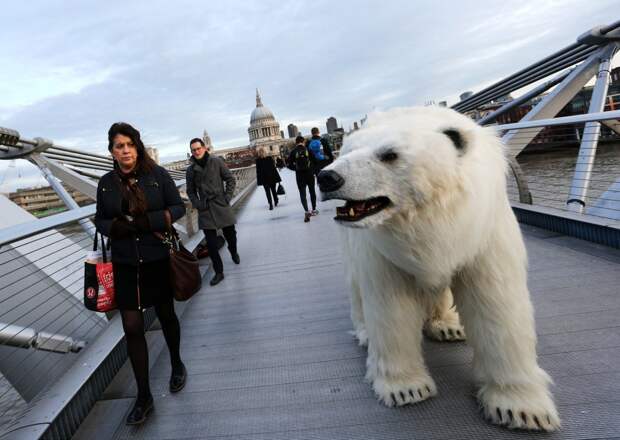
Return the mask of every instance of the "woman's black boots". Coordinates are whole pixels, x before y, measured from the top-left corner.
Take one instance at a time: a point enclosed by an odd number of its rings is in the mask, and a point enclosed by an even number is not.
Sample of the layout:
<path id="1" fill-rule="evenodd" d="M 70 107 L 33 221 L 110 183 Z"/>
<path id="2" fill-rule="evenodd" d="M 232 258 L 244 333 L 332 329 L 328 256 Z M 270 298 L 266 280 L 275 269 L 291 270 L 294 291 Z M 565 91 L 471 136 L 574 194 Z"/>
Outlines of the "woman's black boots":
<path id="1" fill-rule="evenodd" d="M 147 398 L 143 399 L 138 398 L 135 403 L 134 407 L 127 417 L 126 422 L 127 425 L 135 425 L 142 424 L 146 419 L 148 415 L 154 408 L 152 395 Z"/>
<path id="2" fill-rule="evenodd" d="M 184 387 L 186 382 L 187 376 L 187 371 L 183 363 L 179 368 L 173 369 L 170 380 L 169 385 L 169 389 L 171 393 L 175 393 L 181 391 Z"/>

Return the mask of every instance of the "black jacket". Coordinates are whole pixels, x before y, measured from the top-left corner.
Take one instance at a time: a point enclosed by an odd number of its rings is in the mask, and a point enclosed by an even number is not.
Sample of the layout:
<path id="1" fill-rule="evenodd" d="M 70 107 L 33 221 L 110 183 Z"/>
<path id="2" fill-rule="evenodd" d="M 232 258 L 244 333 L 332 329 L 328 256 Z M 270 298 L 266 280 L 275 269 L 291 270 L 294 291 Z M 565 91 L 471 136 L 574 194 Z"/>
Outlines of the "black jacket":
<path id="1" fill-rule="evenodd" d="M 153 171 L 147 174 L 138 174 L 137 181 L 139 186 L 145 194 L 148 208 L 146 214 L 148 218 L 151 232 L 138 232 L 129 238 L 111 239 L 112 261 L 120 263 L 135 265 L 139 263 L 157 261 L 168 257 L 169 250 L 151 231 L 164 232 L 166 228 L 164 209 L 169 211 L 173 223 L 185 215 L 185 207 L 175 183 L 163 167 L 157 166 Z M 95 224 L 98 230 L 104 235 L 109 236 L 113 220 L 123 216 L 120 177 L 112 170 L 100 178 L 97 190 Z"/>
<path id="2" fill-rule="evenodd" d="M 262 158 L 256 158 L 256 167 L 257 185 L 272 185 L 282 181 L 281 180 L 280 176 L 275 166 L 274 161 L 272 157 L 266 157 Z"/>
<path id="3" fill-rule="evenodd" d="M 316 166 L 316 162 L 312 153 L 309 151 L 307 146 L 301 145 L 296 145 L 289 154 L 287 167 L 292 170 L 299 174 L 313 174 Z M 305 170 L 297 170 L 296 166 L 297 160 L 297 154 L 305 149 L 306 151 L 310 162 L 309 169 Z"/>

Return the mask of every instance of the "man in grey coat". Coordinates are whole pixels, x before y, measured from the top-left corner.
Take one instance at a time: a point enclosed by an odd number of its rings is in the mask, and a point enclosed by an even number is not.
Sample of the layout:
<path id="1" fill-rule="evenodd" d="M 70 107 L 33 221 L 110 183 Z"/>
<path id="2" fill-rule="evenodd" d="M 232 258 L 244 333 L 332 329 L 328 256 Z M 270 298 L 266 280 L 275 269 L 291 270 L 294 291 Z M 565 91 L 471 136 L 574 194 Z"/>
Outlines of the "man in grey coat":
<path id="1" fill-rule="evenodd" d="M 206 239 L 208 252 L 212 262 L 215 275 L 210 281 L 210 285 L 216 285 L 224 279 L 223 264 L 218 252 L 217 229 L 222 229 L 225 238 L 234 264 L 240 264 L 240 258 L 237 252 L 236 232 L 235 227 L 236 220 L 229 203 L 234 192 L 236 182 L 234 177 L 221 158 L 210 155 L 201 139 L 195 138 L 190 141 L 191 154 L 190 164 L 186 172 L 186 184 L 188 196 L 194 208 L 198 209 L 199 217 L 199 226 L 204 232 Z"/>

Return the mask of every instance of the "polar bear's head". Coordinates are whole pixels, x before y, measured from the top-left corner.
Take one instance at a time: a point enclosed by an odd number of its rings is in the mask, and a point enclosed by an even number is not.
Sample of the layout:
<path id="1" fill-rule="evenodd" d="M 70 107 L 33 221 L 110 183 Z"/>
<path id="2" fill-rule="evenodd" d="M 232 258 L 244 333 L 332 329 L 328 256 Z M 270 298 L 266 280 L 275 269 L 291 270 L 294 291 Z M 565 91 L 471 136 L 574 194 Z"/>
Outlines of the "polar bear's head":
<path id="1" fill-rule="evenodd" d="M 338 199 L 346 201 L 345 205 L 337 208 L 336 221 L 345 226 L 371 228 L 387 223 L 396 217 L 409 222 L 422 213 L 428 216 L 447 211 L 457 216 L 458 206 L 466 204 L 485 214 L 498 199 L 498 193 L 505 193 L 505 175 L 506 164 L 500 142 L 492 131 L 481 127 L 468 118 L 452 110 L 438 107 L 395 108 L 387 112 L 372 114 L 363 128 L 346 138 L 339 158 L 320 173 L 319 182 L 323 200 Z M 470 216 L 477 214 L 471 209 Z"/>

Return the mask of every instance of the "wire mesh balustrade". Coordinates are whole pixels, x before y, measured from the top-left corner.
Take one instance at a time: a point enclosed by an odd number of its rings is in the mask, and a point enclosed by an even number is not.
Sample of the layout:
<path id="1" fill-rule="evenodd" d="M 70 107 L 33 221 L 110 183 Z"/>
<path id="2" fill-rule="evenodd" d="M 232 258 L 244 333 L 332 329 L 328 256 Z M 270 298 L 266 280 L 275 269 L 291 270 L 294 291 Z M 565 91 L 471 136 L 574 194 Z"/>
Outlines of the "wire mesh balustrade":
<path id="1" fill-rule="evenodd" d="M 604 125 L 598 127 L 589 123 L 576 123 L 572 124 L 546 127 L 536 135 L 523 152 L 515 158 L 524 176 L 534 205 L 587 214 L 607 220 L 620 220 L 620 135 Z M 511 201 L 520 202 L 518 183 L 511 173 L 508 180 L 508 193 Z M 527 140 L 541 128 L 523 128 L 517 132 L 512 141 Z"/>
<path id="2" fill-rule="evenodd" d="M 92 238 L 76 223 L 42 232 L 35 235 L 0 246 L 0 374 L 0 429 L 14 417 L 38 394 L 59 377 L 74 363 L 80 350 L 93 342 L 107 323 L 106 316 L 86 311 L 82 303 L 83 275 L 83 264 L 86 252 L 92 244 Z"/>

